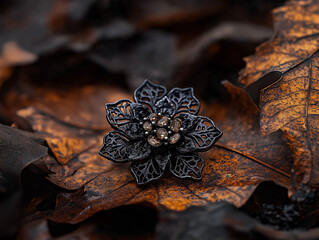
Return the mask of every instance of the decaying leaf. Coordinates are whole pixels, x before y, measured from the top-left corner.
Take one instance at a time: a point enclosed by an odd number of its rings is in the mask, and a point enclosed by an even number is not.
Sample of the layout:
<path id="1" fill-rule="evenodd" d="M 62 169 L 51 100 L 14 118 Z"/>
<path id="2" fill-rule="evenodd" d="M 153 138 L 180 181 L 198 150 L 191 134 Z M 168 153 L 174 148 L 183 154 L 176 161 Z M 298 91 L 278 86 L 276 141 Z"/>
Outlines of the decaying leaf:
<path id="1" fill-rule="evenodd" d="M 292 152 L 291 156 L 293 160 L 294 178 L 298 183 L 302 183 L 312 187 L 319 187 L 319 143 L 318 138 L 319 130 L 318 126 L 319 120 L 319 113 L 318 94 L 319 88 L 318 79 L 319 53 L 318 55 L 319 33 L 318 23 L 319 15 L 319 1 L 315 0 L 309 1 L 290 1 L 286 5 L 275 10 L 274 13 L 276 33 L 272 39 L 258 47 L 255 55 L 246 58 L 247 66 L 241 73 L 241 81 L 247 85 L 254 83 L 262 76 L 272 71 L 279 71 L 283 74 L 281 79 L 261 91 L 260 100 L 260 105 L 261 113 L 260 120 L 261 130 L 263 134 L 269 134 L 279 129 L 283 131 L 289 147 Z"/>
<path id="2" fill-rule="evenodd" d="M 206 165 L 203 171 L 203 180 L 198 182 L 190 180 L 181 180 L 169 175 L 154 183 L 142 187 L 138 187 L 127 165 L 114 163 L 104 159 L 98 155 L 103 133 L 99 132 L 92 132 L 57 120 L 49 114 L 32 107 L 19 111 L 19 115 L 27 119 L 35 131 L 45 135 L 49 146 L 53 146 L 58 137 L 69 138 L 80 138 L 85 140 L 76 142 L 80 145 L 69 144 L 66 148 L 66 141 L 59 141 L 59 147 L 51 148 L 57 161 L 53 158 L 45 162 L 52 173 L 48 177 L 49 181 L 72 192 L 62 192 L 57 196 L 55 209 L 39 212 L 29 218 L 44 216 L 54 221 L 75 223 L 80 222 L 99 211 L 127 204 L 138 204 L 147 202 L 157 206 L 175 210 L 183 210 L 190 206 L 201 205 L 222 200 L 227 201 L 239 207 L 243 205 L 250 196 L 258 184 L 263 181 L 274 181 L 279 184 L 286 187 L 290 185 L 290 168 L 289 163 L 285 157 L 286 153 L 279 134 L 274 134 L 270 136 L 261 138 L 259 135 L 257 118 L 259 111 L 245 92 L 233 86 L 229 83 L 224 83 L 233 98 L 229 106 L 210 106 L 210 111 L 202 111 L 215 120 L 217 126 L 222 126 L 225 136 L 218 145 L 206 153 L 201 153 Z M 276 153 L 278 161 L 271 158 Z M 71 160 L 66 156 L 72 156 Z"/>

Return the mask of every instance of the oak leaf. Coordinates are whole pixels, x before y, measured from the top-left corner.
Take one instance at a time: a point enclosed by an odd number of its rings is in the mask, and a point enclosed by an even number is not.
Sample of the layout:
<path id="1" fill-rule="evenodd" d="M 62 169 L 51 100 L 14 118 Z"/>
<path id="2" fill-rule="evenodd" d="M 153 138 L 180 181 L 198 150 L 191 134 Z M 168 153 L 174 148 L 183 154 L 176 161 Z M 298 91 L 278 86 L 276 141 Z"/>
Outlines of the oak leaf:
<path id="1" fill-rule="evenodd" d="M 280 132 L 264 137 L 259 137 L 258 120 L 259 111 L 247 94 L 242 90 L 228 83 L 224 83 L 231 96 L 231 102 L 227 105 L 207 105 L 201 113 L 214 119 L 217 126 L 221 127 L 225 135 L 217 146 L 202 155 L 205 162 L 202 181 L 183 180 L 168 176 L 142 187 L 136 184 L 127 164 L 119 164 L 103 159 L 98 154 L 104 132 L 85 129 L 59 121 L 52 115 L 33 107 L 19 111 L 20 116 L 28 120 L 36 132 L 43 132 L 50 147 L 56 145 L 60 147 L 50 148 L 55 156 L 46 160 L 47 166 L 52 173 L 47 177 L 51 182 L 67 190 L 59 193 L 56 199 L 55 209 L 39 211 L 30 215 L 29 220 L 42 216 L 56 222 L 64 222 L 75 223 L 80 222 L 99 211 L 127 204 L 139 204 L 146 203 L 174 210 L 183 210 L 190 206 L 205 205 L 209 202 L 226 201 L 231 203 L 238 207 L 242 206 L 251 195 L 258 184 L 264 181 L 273 181 L 285 187 L 290 185 L 290 165 L 286 158 L 285 146 L 281 142 Z M 76 142 L 75 146 L 68 140 L 60 139 L 83 139 Z M 59 144 L 55 144 L 58 138 Z M 275 153 L 276 159 L 272 158 Z"/>
<path id="2" fill-rule="evenodd" d="M 246 58 L 247 66 L 241 72 L 240 81 L 247 85 L 256 84 L 259 78 L 273 71 L 278 71 L 282 73 L 282 77 L 277 81 L 263 89 L 260 93 L 260 98 L 259 105 L 261 112 L 260 120 L 261 132 L 264 134 L 269 134 L 278 130 L 282 130 L 288 145 L 292 152 L 293 166 L 293 176 L 295 181 L 299 184 L 307 184 L 312 187 L 319 187 L 319 142 L 318 138 L 319 130 L 318 126 L 319 120 L 319 106 L 318 102 L 319 86 L 318 78 L 319 56 L 318 50 L 319 42 L 319 30 L 318 26 L 319 12 L 319 0 L 311 0 L 309 1 L 290 1 L 283 6 L 274 10 L 274 24 L 276 32 L 273 38 L 257 48 L 255 55 Z"/>

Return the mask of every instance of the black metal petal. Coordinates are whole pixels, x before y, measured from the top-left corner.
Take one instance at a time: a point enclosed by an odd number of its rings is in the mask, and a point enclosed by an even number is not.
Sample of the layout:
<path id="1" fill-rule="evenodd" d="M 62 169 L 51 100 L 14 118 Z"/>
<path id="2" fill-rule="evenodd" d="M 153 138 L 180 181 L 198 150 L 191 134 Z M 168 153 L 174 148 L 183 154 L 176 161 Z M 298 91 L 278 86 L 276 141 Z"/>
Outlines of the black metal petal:
<path id="1" fill-rule="evenodd" d="M 158 100 L 159 101 L 166 93 L 166 88 L 160 85 L 154 84 L 151 82 L 147 80 L 145 80 L 143 84 L 138 88 L 135 90 L 134 94 L 134 98 L 137 103 L 141 103 L 149 105 L 152 109 Z"/>
<path id="2" fill-rule="evenodd" d="M 197 149 L 193 139 L 189 137 L 185 136 L 183 136 L 182 140 L 177 143 L 179 144 L 176 144 L 176 150 L 180 153 L 187 153 L 196 151 Z"/>
<path id="3" fill-rule="evenodd" d="M 174 104 L 169 100 L 167 96 L 165 96 L 155 104 L 154 109 L 154 110 L 156 113 L 160 113 L 166 116 L 170 116 L 173 115 L 174 111 L 175 111 Z"/>
<path id="4" fill-rule="evenodd" d="M 175 156 L 174 156 L 170 163 L 170 170 L 176 177 L 183 178 L 189 178 L 196 179 L 198 180 L 202 178 L 202 170 L 204 166 L 204 161 L 200 155 L 196 152 L 185 155 L 179 154 Z"/>
<path id="5" fill-rule="evenodd" d="M 116 162 L 121 162 L 132 161 L 131 170 L 138 184 L 144 184 L 157 179 L 161 177 L 169 164 L 171 173 L 180 178 L 184 178 L 201 179 L 204 161 L 197 152 L 208 150 L 221 137 L 222 133 L 209 118 L 195 116 L 199 113 L 200 103 L 194 96 L 193 89 L 189 88 L 182 89 L 178 88 L 174 88 L 166 96 L 166 88 L 162 86 L 154 84 L 147 80 L 134 93 L 135 104 L 128 100 L 121 100 L 115 103 L 110 104 L 106 104 L 107 118 L 110 124 L 116 131 L 110 132 L 105 136 L 103 145 L 100 151 L 101 155 Z M 156 144 L 152 140 L 156 141 L 161 144 Z"/>
<path id="6" fill-rule="evenodd" d="M 147 106 L 137 103 L 131 103 L 131 113 L 134 119 L 137 119 L 138 121 L 142 121 L 144 117 L 148 117 L 149 116 L 151 112 L 149 108 Z"/>
<path id="7" fill-rule="evenodd" d="M 151 151 L 149 144 L 144 140 L 129 141 L 122 136 L 118 134 L 119 133 L 114 131 L 108 133 L 104 138 L 103 144 L 100 150 L 100 155 L 110 160 L 117 162 L 124 162 L 145 159 L 150 155 Z"/>
<path id="8" fill-rule="evenodd" d="M 186 153 L 194 151 L 205 151 L 212 147 L 215 142 L 222 136 L 222 132 L 214 125 L 213 121 L 206 117 L 199 116 L 196 121 L 194 121 L 195 124 L 191 127 L 192 131 L 185 133 L 183 138 L 181 142 L 176 146 L 176 150 L 181 153 Z"/>
<path id="9" fill-rule="evenodd" d="M 196 116 L 188 113 L 182 113 L 177 116 L 182 122 L 182 126 L 181 126 L 184 130 L 185 133 L 192 131 L 193 131 L 196 125 L 196 124 L 199 120 L 200 119 Z"/>
<path id="10" fill-rule="evenodd" d="M 174 88 L 168 93 L 168 97 L 173 103 L 175 108 L 174 113 L 174 115 L 178 114 L 182 112 L 190 113 L 196 115 L 198 114 L 200 108 L 200 104 L 198 100 L 194 95 L 193 88 L 183 88 L 185 89 L 178 88 Z"/>
<path id="11" fill-rule="evenodd" d="M 105 105 L 106 110 L 107 112 L 106 116 L 108 121 L 112 127 L 114 129 L 122 132 L 122 134 L 132 139 L 143 138 L 144 134 L 143 130 L 139 124 L 139 120 L 135 118 L 135 117 L 132 113 L 133 110 L 134 112 L 135 105 L 133 105 L 134 107 L 132 111 L 131 105 L 134 104 L 129 100 L 124 99 L 119 101 L 115 103 L 109 103 Z"/>
<path id="12" fill-rule="evenodd" d="M 144 161 L 136 161 L 132 162 L 131 167 L 131 171 L 133 174 L 136 180 L 137 184 L 145 184 L 149 182 L 160 178 L 163 174 L 167 164 L 171 156 L 167 151 L 162 151 L 164 152 L 159 152 L 156 154 L 152 154 L 149 158 Z"/>

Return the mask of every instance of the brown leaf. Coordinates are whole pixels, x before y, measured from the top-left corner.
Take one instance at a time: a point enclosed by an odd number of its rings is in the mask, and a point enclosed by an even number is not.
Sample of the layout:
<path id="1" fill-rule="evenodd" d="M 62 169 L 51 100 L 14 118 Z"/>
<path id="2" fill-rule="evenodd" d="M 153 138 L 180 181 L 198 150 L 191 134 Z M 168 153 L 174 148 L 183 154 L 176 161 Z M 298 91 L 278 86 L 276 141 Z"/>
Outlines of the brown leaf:
<path id="1" fill-rule="evenodd" d="M 157 227 L 157 239 L 161 240 L 168 239 L 174 240 L 181 239 L 189 240 L 194 238 L 199 239 L 222 239 L 229 240 L 252 239 L 268 239 L 279 240 L 302 239 L 317 239 L 319 236 L 319 229 L 315 228 L 307 231 L 302 230 L 290 231 L 281 231 L 269 226 L 263 225 L 258 221 L 230 205 L 225 203 L 218 203 L 214 204 L 208 204 L 207 206 L 197 207 L 193 207 L 183 212 L 177 212 L 165 211 L 161 213 L 160 218 L 161 219 L 160 223 Z"/>
<path id="2" fill-rule="evenodd" d="M 4 192 L 12 190 L 18 187 L 20 183 L 20 179 L 22 170 L 29 165 L 34 162 L 38 160 L 47 156 L 47 148 L 40 144 L 41 139 L 39 139 L 35 136 L 29 133 L 22 131 L 0 124 L 0 167 L 0 192 Z"/>
<path id="3" fill-rule="evenodd" d="M 162 26 L 174 24 L 186 21 L 192 21 L 206 17 L 211 15 L 215 13 L 227 5 L 223 2 L 218 2 L 206 0 L 200 2 L 193 0 L 188 1 L 187 3 L 179 1 L 167 1 L 165 0 L 160 2 L 152 0 L 147 2 L 131 1 L 129 14 L 132 21 L 140 28 L 148 28 L 153 25 L 156 26 Z"/>
<path id="4" fill-rule="evenodd" d="M 63 48 L 64 50 L 69 49 L 79 52 L 87 51 L 93 45 L 100 40 L 112 40 L 130 36 L 135 32 L 134 28 L 127 21 L 112 19 L 111 21 L 104 19 L 109 7 L 108 1 L 101 2 L 96 0 L 80 1 L 48 0 L 44 2 L 38 2 L 34 0 L 24 1 L 18 0 L 13 4 L 7 4 L 5 11 L 1 12 L 1 17 L 0 28 L 1 32 L 0 47 L 3 51 L 0 55 L 0 65 L 8 66 L 12 66 L 32 63 L 40 56 L 47 55 Z M 95 18 L 100 19 L 94 21 L 89 11 L 95 11 Z M 85 19 L 90 16 L 90 20 Z"/>
<path id="5" fill-rule="evenodd" d="M 88 144 L 83 145 L 83 152 L 78 152 L 79 146 L 73 146 L 54 148 L 54 154 L 60 163 L 52 159 L 47 161 L 48 168 L 54 173 L 49 175 L 48 180 L 68 190 L 77 190 L 70 192 L 61 192 L 57 197 L 55 209 L 39 212 L 29 218 L 32 219 L 38 216 L 44 216 L 54 221 L 75 223 L 80 222 L 99 211 L 127 204 L 134 204 L 147 202 L 159 207 L 163 206 L 169 209 L 182 210 L 190 206 L 199 205 L 205 205 L 209 202 L 227 201 L 238 207 L 245 203 L 259 183 L 263 181 L 274 181 L 283 186 L 289 186 L 290 180 L 290 168 L 289 163 L 285 157 L 285 149 L 281 142 L 280 134 L 274 134 L 270 136 L 261 138 L 259 135 L 257 118 L 259 111 L 245 92 L 229 83 L 224 83 L 233 98 L 230 106 L 210 106 L 206 113 L 216 119 L 217 126 L 221 126 L 225 136 L 218 145 L 208 152 L 201 154 L 206 161 L 203 173 L 203 180 L 199 182 L 177 179 L 169 175 L 154 183 L 143 187 L 138 187 L 131 173 L 127 164 L 118 164 L 104 159 L 97 154 L 101 141 L 88 149 Z M 19 114 L 29 120 L 36 132 L 40 131 L 48 136 L 46 140 L 50 146 L 56 135 L 84 139 L 83 144 L 93 138 L 103 139 L 101 132 L 90 133 L 74 126 L 67 125 L 51 116 L 34 108 L 30 108 L 19 112 Z M 73 151 L 77 153 L 68 161 L 64 161 L 65 165 L 61 165 L 61 156 L 66 156 Z M 277 157 L 276 162 L 272 156 L 276 153 Z"/>
<path id="6" fill-rule="evenodd" d="M 108 44 L 102 42 L 96 45 L 89 55 L 89 59 L 105 68 L 109 71 L 117 73 L 123 73 L 127 76 L 129 85 L 134 89 L 138 87 L 145 79 L 158 79 L 163 82 L 166 82 L 171 76 L 174 69 L 175 59 L 175 38 L 172 34 L 155 31 L 149 31 L 141 34 L 137 34 L 134 38 L 129 38 L 125 40 L 117 40 Z"/>
<path id="7" fill-rule="evenodd" d="M 2 50 L 2 55 L 0 59 L 0 67 L 5 66 L 17 65 L 24 64 L 29 64 L 34 62 L 37 60 L 37 56 L 20 48 L 18 44 L 15 42 L 11 41 L 4 43 Z"/>
<path id="8" fill-rule="evenodd" d="M 263 134 L 269 134 L 280 129 L 284 132 L 285 137 L 292 152 L 293 163 L 294 167 L 294 177 L 297 182 L 307 184 L 313 187 L 319 187 L 319 158 L 318 123 L 319 119 L 318 98 L 318 92 L 319 88 L 318 79 L 319 53 L 318 55 L 319 33 L 318 23 L 319 15 L 319 1 L 315 0 L 309 1 L 290 1 L 286 5 L 275 10 L 274 13 L 276 33 L 272 39 L 258 47 L 255 55 L 246 58 L 247 66 L 241 73 L 241 81 L 247 85 L 254 83 L 262 76 L 272 71 L 280 71 L 283 75 L 281 79 L 265 88 L 261 91 L 260 100 L 261 115 L 260 120 L 261 130 Z"/>
<path id="9" fill-rule="evenodd" d="M 152 208 L 141 206 L 126 206 L 108 211 L 104 211 L 88 219 L 82 223 L 76 224 L 55 223 L 44 219 L 25 223 L 20 230 L 17 239 L 42 239 L 51 240 L 55 239 L 64 240 L 74 239 L 107 240 L 149 240 L 154 238 L 154 231 L 155 225 L 158 221 L 157 217 L 156 210 Z"/>
<path id="10" fill-rule="evenodd" d="M 207 54 L 209 48 L 215 43 L 222 40 L 240 41 L 255 42 L 259 42 L 263 41 L 271 36 L 272 30 L 268 28 L 259 25 L 255 25 L 246 23 L 228 22 L 225 22 L 218 25 L 204 33 L 197 39 L 192 42 L 188 44 L 180 50 L 178 57 L 178 62 L 183 65 L 190 64 L 194 62 L 198 58 L 202 58 L 204 54 Z"/>
<path id="11" fill-rule="evenodd" d="M 121 98 L 130 98 L 131 96 L 124 91 L 108 85 L 106 86 L 101 84 L 79 86 L 75 89 L 61 89 L 57 87 L 47 86 L 38 86 L 30 83 L 20 82 L 11 87 L 10 91 L 6 91 L 5 104 L 8 108 L 15 109 L 20 109 L 32 105 L 50 114 L 59 120 L 72 125 L 87 129 L 98 130 L 105 130 L 106 125 L 105 118 L 105 109 L 104 104 L 107 102 L 114 102 Z M 47 127 L 50 131 L 54 133 L 54 129 Z M 66 134 L 69 131 L 65 130 Z"/>

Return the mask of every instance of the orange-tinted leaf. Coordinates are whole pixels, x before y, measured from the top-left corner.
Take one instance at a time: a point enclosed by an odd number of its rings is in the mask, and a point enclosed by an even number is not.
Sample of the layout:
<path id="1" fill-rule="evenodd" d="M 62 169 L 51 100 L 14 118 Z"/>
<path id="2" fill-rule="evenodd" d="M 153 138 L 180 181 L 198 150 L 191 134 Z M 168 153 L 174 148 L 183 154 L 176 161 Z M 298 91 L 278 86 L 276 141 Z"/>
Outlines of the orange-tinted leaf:
<path id="1" fill-rule="evenodd" d="M 261 91 L 260 102 L 261 115 L 260 122 L 262 133 L 269 134 L 280 129 L 284 132 L 285 137 L 292 152 L 293 163 L 294 167 L 294 177 L 297 182 L 307 184 L 313 187 L 319 187 L 319 172 L 319 143 L 318 138 L 319 130 L 318 126 L 319 122 L 319 113 L 318 94 L 319 88 L 318 77 L 319 55 L 318 51 L 319 39 L 319 30 L 318 26 L 319 14 L 319 1 L 315 0 L 310 1 L 290 1 L 284 6 L 275 10 L 274 12 L 276 32 L 274 38 L 257 48 L 256 54 L 247 58 L 247 66 L 241 73 L 241 81 L 247 85 L 255 82 L 263 75 L 272 71 L 280 71 L 284 75 L 279 80 Z"/>
<path id="2" fill-rule="evenodd" d="M 207 204 L 208 202 L 227 201 L 238 207 L 245 203 L 259 183 L 263 181 L 274 181 L 283 186 L 288 187 L 290 183 L 290 167 L 286 157 L 286 153 L 281 142 L 280 133 L 260 138 L 257 119 L 259 111 L 245 92 L 229 83 L 224 83 L 232 97 L 231 104 L 222 106 L 216 105 L 207 106 L 203 114 L 216 119 L 215 124 L 222 129 L 225 135 L 218 144 L 209 151 L 201 154 L 205 162 L 202 181 L 182 180 L 167 174 L 162 179 L 141 188 L 137 185 L 129 169 L 129 164 L 118 164 L 104 159 L 97 154 L 101 143 L 95 145 L 87 150 L 87 146 L 83 145 L 83 151 L 79 153 L 62 166 L 53 159 L 47 161 L 48 168 L 53 172 L 48 178 L 52 182 L 66 189 L 77 191 L 61 192 L 57 197 L 55 209 L 40 212 L 30 217 L 43 216 L 57 222 L 68 222 L 73 223 L 80 222 L 99 211 L 127 204 L 151 203 L 156 206 L 162 206 L 174 210 L 183 210 L 190 206 Z M 59 135 L 59 129 L 63 129 L 62 136 L 66 134 L 67 128 L 71 128 L 68 136 L 80 137 L 85 139 L 96 138 L 102 139 L 102 135 L 99 131 L 94 134 L 80 134 L 81 128 L 76 131 L 74 126 L 66 125 L 62 128 L 63 122 L 58 122 L 54 117 L 33 108 L 33 111 L 24 110 L 19 113 L 30 121 L 35 131 Z M 52 137 L 46 137 L 47 142 L 52 145 Z M 66 152 L 73 151 L 71 144 Z M 55 152 L 55 157 L 59 159 L 58 152 Z M 277 157 L 275 162 L 273 157 L 275 153 Z M 74 148 L 79 150 L 79 145 Z"/>
<path id="3" fill-rule="evenodd" d="M 274 25 L 276 31 L 273 38 L 259 46 L 256 50 L 256 54 L 245 58 L 246 64 L 247 62 L 246 68 L 241 71 L 239 80 L 246 85 L 248 85 L 258 80 L 262 76 L 272 71 L 277 71 L 286 72 L 294 66 L 307 59 L 313 55 L 318 48 L 319 40 L 318 36 L 319 30 L 318 25 L 319 11 L 318 0 L 302 0 L 300 1 L 289 1 L 286 5 L 276 9 L 273 11 Z"/>
<path id="4" fill-rule="evenodd" d="M 104 130 L 107 126 L 105 119 L 105 109 L 104 104 L 108 102 L 111 103 L 122 98 L 130 98 L 130 96 L 124 91 L 111 86 L 99 85 L 98 86 L 90 85 L 79 86 L 75 89 L 61 89 L 57 88 L 32 85 L 28 86 L 22 84 L 21 86 L 13 86 L 8 92 L 6 96 L 6 106 L 14 109 L 26 107 L 32 105 L 50 114 L 59 120 L 84 129 Z M 49 131 L 53 133 L 55 132 L 53 128 L 48 127 L 47 129 L 52 129 Z M 62 131 L 67 135 L 69 131 Z"/>
<path id="5" fill-rule="evenodd" d="M 37 60 L 37 56 L 30 52 L 24 50 L 15 42 L 8 42 L 4 44 L 2 54 L 0 58 L 0 67 L 3 66 L 20 65 L 25 64 L 29 64 L 34 62 Z"/>
<path id="6" fill-rule="evenodd" d="M 42 111 L 34 107 L 30 107 L 19 111 L 19 115 L 28 119 L 35 131 L 43 134 L 46 138 L 48 144 L 55 158 L 49 157 L 45 162 L 48 168 L 53 174 L 49 174 L 49 179 L 55 184 L 63 188 L 72 190 L 80 188 L 88 181 L 95 177 L 102 172 L 109 169 L 112 164 L 110 161 L 105 161 L 97 155 L 101 144 L 104 131 L 102 132 L 79 128 L 56 120 L 53 116 Z"/>

